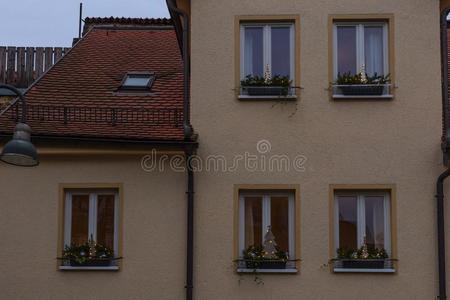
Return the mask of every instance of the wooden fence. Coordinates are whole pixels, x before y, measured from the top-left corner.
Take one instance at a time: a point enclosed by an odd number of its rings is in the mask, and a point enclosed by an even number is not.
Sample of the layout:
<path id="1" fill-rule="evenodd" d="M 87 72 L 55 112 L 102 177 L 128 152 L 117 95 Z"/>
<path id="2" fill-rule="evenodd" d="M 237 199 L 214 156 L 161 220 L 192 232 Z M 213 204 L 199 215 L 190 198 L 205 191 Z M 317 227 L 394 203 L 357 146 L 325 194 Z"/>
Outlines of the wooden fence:
<path id="1" fill-rule="evenodd" d="M 18 88 L 26 88 L 29 86 L 64 55 L 65 55 L 70 48 L 54 47 L 8 47 L 0 46 L 0 83 L 11 84 Z"/>

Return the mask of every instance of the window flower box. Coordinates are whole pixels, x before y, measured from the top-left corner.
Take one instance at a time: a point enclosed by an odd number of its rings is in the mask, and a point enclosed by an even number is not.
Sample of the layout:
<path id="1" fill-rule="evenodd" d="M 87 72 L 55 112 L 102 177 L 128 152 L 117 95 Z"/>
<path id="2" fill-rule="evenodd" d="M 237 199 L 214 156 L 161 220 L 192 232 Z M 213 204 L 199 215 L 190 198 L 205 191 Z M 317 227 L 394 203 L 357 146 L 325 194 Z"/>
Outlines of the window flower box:
<path id="1" fill-rule="evenodd" d="M 369 247 L 364 243 L 362 247 L 358 249 L 342 248 L 338 248 L 337 251 L 338 258 L 335 261 L 335 266 L 338 265 L 342 268 L 347 269 L 385 269 L 385 263 L 389 258 L 386 249 L 381 249 L 375 248 L 371 246 Z"/>
<path id="2" fill-rule="evenodd" d="M 343 269 L 344 268 L 351 269 L 383 269 L 385 265 L 385 260 L 383 259 L 345 259 L 341 260 Z"/>
<path id="3" fill-rule="evenodd" d="M 284 76 L 276 75 L 271 77 L 269 70 L 266 70 L 264 77 L 259 76 L 247 75 L 244 80 L 241 80 L 241 87 L 243 93 L 249 96 L 286 96 L 290 94 L 291 90 L 291 81 L 288 76 Z"/>
<path id="4" fill-rule="evenodd" d="M 79 245 L 73 243 L 69 246 L 66 245 L 63 254 L 62 260 L 65 265 L 69 265 L 73 267 L 106 267 L 111 266 L 114 259 L 114 255 L 113 250 L 96 243 L 91 237 L 87 243 Z"/>
<path id="5" fill-rule="evenodd" d="M 110 259 L 89 259 L 82 262 L 75 260 L 70 260 L 70 266 L 75 267 L 104 267 L 111 266 L 112 264 L 112 260 Z"/>
<path id="6" fill-rule="evenodd" d="M 384 94 L 385 86 L 386 85 L 348 85 L 344 86 L 340 86 L 339 88 L 344 96 L 380 96 Z"/>
<path id="7" fill-rule="evenodd" d="M 246 260 L 245 263 L 247 269 L 285 269 L 286 267 L 286 260 Z"/>
<path id="8" fill-rule="evenodd" d="M 246 86 L 248 87 L 243 87 L 243 88 L 247 93 L 250 96 L 284 96 L 288 95 L 289 91 L 289 87 L 275 86 L 266 86 L 268 87 L 262 86 L 259 87 L 255 86 Z"/>
<path id="9" fill-rule="evenodd" d="M 271 230 L 271 226 L 268 226 L 268 229 L 264 237 L 263 245 L 254 245 L 249 247 L 243 251 L 243 255 L 245 263 L 247 269 L 285 269 L 288 258 L 288 256 L 286 252 L 279 249 L 278 245 L 275 241 L 275 237 Z"/>
<path id="10" fill-rule="evenodd" d="M 337 75 L 337 80 L 333 85 L 341 95 L 348 96 L 359 96 L 368 97 L 373 96 L 378 97 L 383 95 L 389 92 L 390 80 L 390 76 L 389 74 L 385 76 L 381 75 L 377 75 L 376 73 L 372 76 L 368 76 L 365 72 L 364 68 L 362 68 L 361 72 L 355 75 L 350 73 L 340 74 Z"/>

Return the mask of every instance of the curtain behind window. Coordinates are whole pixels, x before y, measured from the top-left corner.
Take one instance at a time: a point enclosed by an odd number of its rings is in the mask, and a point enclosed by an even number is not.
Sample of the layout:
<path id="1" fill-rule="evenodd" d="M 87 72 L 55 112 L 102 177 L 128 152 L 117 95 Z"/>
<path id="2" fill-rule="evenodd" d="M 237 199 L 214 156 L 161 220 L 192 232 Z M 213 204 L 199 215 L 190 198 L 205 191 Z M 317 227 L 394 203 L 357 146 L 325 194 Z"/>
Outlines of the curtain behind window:
<path id="1" fill-rule="evenodd" d="M 366 237 L 366 245 L 376 248 L 385 248 L 384 223 L 385 225 L 384 204 L 384 196 L 368 196 L 365 201 Z"/>
<path id="2" fill-rule="evenodd" d="M 339 219 L 337 220 L 339 223 L 339 247 L 347 249 L 354 249 L 358 248 L 358 235 L 357 224 L 358 220 L 357 213 L 357 196 L 338 196 Z"/>
<path id="3" fill-rule="evenodd" d="M 383 42 L 383 27 L 379 26 L 367 26 L 364 28 L 365 44 L 365 62 L 366 72 L 369 76 L 373 76 L 376 72 L 379 75 L 384 75 L 384 71 Z"/>
<path id="4" fill-rule="evenodd" d="M 97 202 L 97 243 L 112 249 L 114 248 L 114 229 L 115 221 L 114 223 L 115 203 L 115 195 L 99 195 Z"/>
<path id="5" fill-rule="evenodd" d="M 278 75 L 283 76 L 290 76 L 291 61 L 291 54 L 290 27 L 272 27 L 271 30 L 271 60 L 272 76 Z"/>
<path id="6" fill-rule="evenodd" d="M 263 27 L 246 27 L 244 35 L 245 39 L 244 46 L 244 76 L 250 75 L 254 75 L 263 76 L 264 71 L 263 60 Z"/>
<path id="7" fill-rule="evenodd" d="M 275 241 L 277 244 L 280 250 L 287 252 L 289 251 L 289 199 L 286 195 L 281 197 L 271 197 L 271 230 L 275 237 Z M 263 232 L 266 232 L 267 228 L 265 228 Z"/>
<path id="8" fill-rule="evenodd" d="M 78 245 L 86 243 L 89 239 L 88 234 L 89 228 L 88 230 L 89 224 L 89 195 L 72 195 L 72 210 L 71 215 L 72 213 L 71 228 L 71 242 Z"/>
<path id="9" fill-rule="evenodd" d="M 356 26 L 337 26 L 337 69 L 338 73 L 342 74 L 350 72 L 351 74 L 355 74 L 360 71 L 357 65 L 357 57 L 356 34 Z"/>
<path id="10" fill-rule="evenodd" d="M 262 197 L 245 197 L 245 248 L 252 246 L 261 245 L 262 241 Z"/>

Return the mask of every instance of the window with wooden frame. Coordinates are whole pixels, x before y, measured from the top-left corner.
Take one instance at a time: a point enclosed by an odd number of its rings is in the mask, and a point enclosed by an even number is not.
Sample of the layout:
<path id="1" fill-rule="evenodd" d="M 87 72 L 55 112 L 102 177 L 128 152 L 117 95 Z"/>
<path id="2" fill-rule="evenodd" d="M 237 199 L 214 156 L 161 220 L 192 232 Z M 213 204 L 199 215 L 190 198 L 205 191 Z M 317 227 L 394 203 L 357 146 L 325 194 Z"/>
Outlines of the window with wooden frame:
<path id="1" fill-rule="evenodd" d="M 381 20 L 355 21 L 347 21 L 335 20 L 333 23 L 332 39 L 333 63 L 333 98 L 337 99 L 342 98 L 392 98 L 391 86 L 392 78 L 390 70 L 390 39 L 389 22 Z"/>
<path id="2" fill-rule="evenodd" d="M 117 189 L 65 189 L 64 194 L 64 247 L 62 255 L 62 265 L 63 269 L 76 268 L 116 268 L 119 249 L 119 193 Z"/>
<path id="3" fill-rule="evenodd" d="M 275 17 L 248 17 L 247 19 L 244 17 L 238 19 L 239 33 L 238 43 L 239 47 L 237 57 L 239 57 L 238 67 L 239 71 L 239 99 L 258 98 L 295 98 L 295 87 L 298 82 L 298 62 L 296 61 L 298 56 L 298 17 L 293 17 L 276 19 Z"/>
<path id="4" fill-rule="evenodd" d="M 238 226 L 239 234 L 238 249 L 239 255 L 238 272 L 247 270 L 270 271 L 288 272 L 290 270 L 295 270 L 296 248 L 296 204 L 294 192 L 288 191 L 254 190 L 256 191 L 240 191 L 239 196 L 239 228 Z"/>
<path id="5" fill-rule="evenodd" d="M 334 248 L 336 255 L 334 261 L 334 272 L 394 272 L 392 260 L 391 213 L 391 199 L 390 192 L 386 191 L 369 191 L 348 190 L 342 191 L 338 190 L 334 192 L 334 222 L 333 226 L 334 230 Z"/>

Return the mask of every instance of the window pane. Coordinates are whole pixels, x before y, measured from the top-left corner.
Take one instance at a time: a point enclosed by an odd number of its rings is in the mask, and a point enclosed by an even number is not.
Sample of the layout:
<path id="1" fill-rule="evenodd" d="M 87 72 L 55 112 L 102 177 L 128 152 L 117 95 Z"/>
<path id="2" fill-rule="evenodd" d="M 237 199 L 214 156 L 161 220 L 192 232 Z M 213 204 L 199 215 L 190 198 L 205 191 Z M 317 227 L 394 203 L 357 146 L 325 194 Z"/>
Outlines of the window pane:
<path id="1" fill-rule="evenodd" d="M 281 250 L 287 252 L 289 249 L 289 201 L 288 197 L 271 197 L 271 226 L 272 232 L 275 237 L 275 241 L 280 249 Z"/>
<path id="2" fill-rule="evenodd" d="M 385 223 L 384 208 L 384 196 L 366 196 L 365 199 L 365 210 L 366 232 L 366 242 L 367 246 L 371 247 L 380 248 L 385 248 L 384 223 Z"/>
<path id="3" fill-rule="evenodd" d="M 262 197 L 245 197 L 245 248 L 255 245 L 261 245 L 262 243 Z"/>
<path id="4" fill-rule="evenodd" d="M 263 27 L 245 27 L 245 31 L 244 36 L 245 36 L 244 47 L 244 75 L 254 75 L 263 76 L 264 69 L 263 52 Z"/>
<path id="5" fill-rule="evenodd" d="M 271 27 L 271 58 L 272 66 L 271 64 L 272 72 L 272 76 L 278 75 L 283 76 L 290 76 L 290 72 L 291 62 L 290 63 L 291 56 L 290 54 L 291 50 L 290 27 Z"/>
<path id="6" fill-rule="evenodd" d="M 98 195 L 97 206 L 97 243 L 98 243 L 111 249 L 114 249 L 114 214 L 115 210 L 114 195 Z"/>
<path id="7" fill-rule="evenodd" d="M 356 26 L 337 26 L 337 71 L 341 74 L 350 72 L 351 74 L 355 74 L 360 71 L 357 68 L 357 61 L 356 30 Z"/>
<path id="8" fill-rule="evenodd" d="M 383 26 L 365 26 L 364 30 L 365 46 L 365 62 L 366 72 L 369 76 L 373 76 L 376 72 L 379 76 L 384 74 L 384 69 L 383 38 Z"/>
<path id="9" fill-rule="evenodd" d="M 72 195 L 72 209 L 71 232 L 71 242 L 78 245 L 86 243 L 88 240 L 89 213 L 89 195 Z"/>
<path id="10" fill-rule="evenodd" d="M 344 248 L 352 249 L 356 249 L 358 244 L 357 243 L 357 196 L 338 196 L 339 218 L 339 247 Z"/>
<path id="11" fill-rule="evenodd" d="M 127 76 L 124 83 L 123 84 L 124 86 L 128 86 L 145 87 L 147 86 L 151 78 L 151 76 L 134 76 L 130 75 L 132 76 Z"/>

